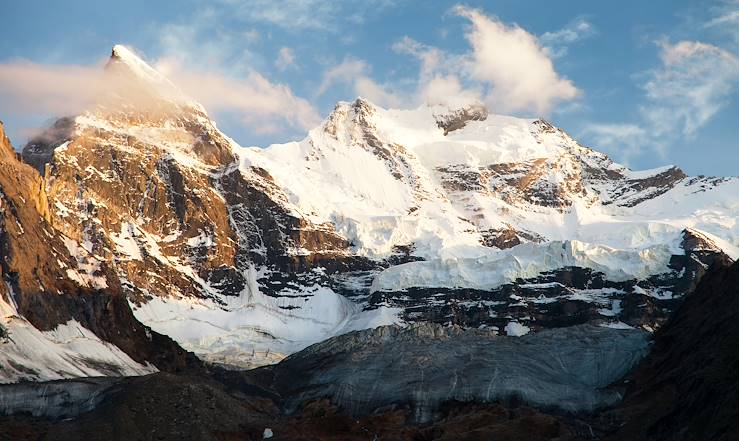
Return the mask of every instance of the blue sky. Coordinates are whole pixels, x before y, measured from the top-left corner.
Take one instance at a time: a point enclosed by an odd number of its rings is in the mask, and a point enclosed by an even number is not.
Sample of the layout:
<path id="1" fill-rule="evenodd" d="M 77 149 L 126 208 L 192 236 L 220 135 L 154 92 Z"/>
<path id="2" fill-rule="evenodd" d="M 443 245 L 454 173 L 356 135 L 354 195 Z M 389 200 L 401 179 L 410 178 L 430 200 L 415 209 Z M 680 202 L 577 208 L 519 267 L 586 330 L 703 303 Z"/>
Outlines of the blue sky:
<path id="1" fill-rule="evenodd" d="M 739 0 L 694 1 L 663 0 L 607 2 L 577 1 L 558 2 L 510 0 L 457 2 L 386 0 L 367 0 L 363 2 L 285 1 L 140 1 L 112 2 L 75 0 L 52 2 L 30 0 L 6 4 L 0 35 L 0 116 L 16 144 L 21 144 L 34 129 L 69 109 L 39 97 L 41 93 L 59 93 L 59 100 L 72 103 L 62 92 L 74 93 L 74 87 L 53 75 L 76 68 L 98 69 L 115 43 L 127 44 L 205 104 L 222 129 L 243 145 L 265 145 L 300 138 L 341 100 L 350 100 L 361 94 L 383 106 L 410 107 L 456 95 L 482 99 L 493 112 L 547 118 L 583 142 L 638 170 L 673 163 L 692 174 L 739 175 Z M 29 78 L 50 78 L 40 73 L 50 73 L 53 80 L 31 86 Z M 18 65 L 33 69 L 34 75 L 19 75 Z"/>

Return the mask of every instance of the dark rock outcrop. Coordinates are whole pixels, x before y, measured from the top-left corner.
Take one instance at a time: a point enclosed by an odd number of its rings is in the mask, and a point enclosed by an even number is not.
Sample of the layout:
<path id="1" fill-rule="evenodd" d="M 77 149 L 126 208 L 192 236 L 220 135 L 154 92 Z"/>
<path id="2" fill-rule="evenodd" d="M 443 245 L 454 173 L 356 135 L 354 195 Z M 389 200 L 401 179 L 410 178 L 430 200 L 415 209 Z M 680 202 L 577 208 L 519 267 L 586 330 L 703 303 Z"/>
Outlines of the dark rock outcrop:
<path id="1" fill-rule="evenodd" d="M 739 440 L 739 319 L 739 263 L 731 264 L 717 261 L 703 278 L 693 293 L 689 294 L 670 321 L 655 334 L 651 353 L 625 380 L 628 389 L 624 402 L 615 409 L 604 413 L 599 422 L 607 423 L 610 430 L 605 439 L 614 440 Z"/>
<path id="2" fill-rule="evenodd" d="M 471 121 L 484 121 L 488 116 L 488 111 L 486 107 L 480 103 L 475 103 L 447 113 L 435 116 L 438 127 L 444 130 L 444 135 L 463 128 Z"/>

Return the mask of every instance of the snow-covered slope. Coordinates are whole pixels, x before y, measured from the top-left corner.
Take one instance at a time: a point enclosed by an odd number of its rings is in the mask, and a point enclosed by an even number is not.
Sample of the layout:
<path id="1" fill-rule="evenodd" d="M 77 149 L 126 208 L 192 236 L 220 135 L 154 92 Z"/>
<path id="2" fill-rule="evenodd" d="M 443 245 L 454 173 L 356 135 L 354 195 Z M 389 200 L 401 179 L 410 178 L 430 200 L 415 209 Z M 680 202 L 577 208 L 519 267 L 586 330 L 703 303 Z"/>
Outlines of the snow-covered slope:
<path id="1" fill-rule="evenodd" d="M 468 120 L 465 126 L 448 133 L 439 125 L 461 111 L 436 106 L 407 111 L 382 109 L 360 98 L 353 103 L 340 103 L 322 126 L 312 130 L 306 140 L 242 152 L 242 169 L 256 166 L 266 169 L 289 196 L 290 202 L 315 222 L 330 222 L 355 245 L 357 252 L 370 256 L 387 256 L 395 246 L 413 244 L 417 256 L 431 259 L 468 246 L 478 247 L 498 231 L 514 229 L 520 241 L 575 240 L 623 249 L 647 247 L 675 240 L 686 226 L 709 233 L 723 242 L 727 252 L 737 257 L 739 226 L 734 221 L 739 213 L 739 179 L 688 178 L 673 166 L 636 173 L 577 143 L 565 133 L 545 122 L 489 114 L 485 120 Z"/>
<path id="2" fill-rule="evenodd" d="M 490 115 L 484 120 L 468 120 L 465 126 L 446 134 L 440 123 L 461 111 L 439 107 L 423 107 L 412 111 L 385 110 L 360 99 L 353 103 L 340 103 L 323 125 L 311 131 L 305 141 L 243 151 L 242 168 L 257 166 L 268 170 L 298 210 L 318 222 L 331 222 L 354 246 L 358 253 L 373 257 L 385 257 L 397 246 L 413 246 L 415 256 L 456 265 L 455 259 L 493 259 L 504 254 L 495 249 L 520 242 L 541 243 L 539 260 L 533 252 L 533 262 L 541 271 L 576 264 L 609 273 L 624 273 L 638 278 L 665 268 L 671 255 L 677 252 L 682 231 L 689 227 L 706 235 L 732 257 L 739 257 L 739 179 L 689 178 L 673 166 L 636 173 L 577 143 L 565 133 L 542 121 Z M 549 241 L 579 241 L 575 247 L 588 254 L 606 258 L 548 261 Z M 645 268 L 630 274 L 621 257 L 608 261 L 608 256 L 625 255 Z M 457 286 L 477 286 L 473 280 Z M 508 235 L 509 243 L 495 241 Z M 669 251 L 655 253 L 655 247 Z M 479 277 L 489 277 L 484 270 Z"/>
<path id="3" fill-rule="evenodd" d="M 329 223 L 351 243 L 353 252 L 377 260 L 404 254 L 409 261 L 377 272 L 369 288 L 371 306 L 405 307 L 404 320 L 429 319 L 450 322 L 505 324 L 507 319 L 533 320 L 541 311 L 534 300 L 543 296 L 551 299 L 538 304 L 574 300 L 590 304 L 591 320 L 618 326 L 620 318 L 652 329 L 662 320 L 643 320 L 636 310 L 621 314 L 601 313 L 626 296 L 665 300 L 681 296 L 717 252 L 739 257 L 739 178 L 688 177 L 675 166 L 634 172 L 576 141 L 547 122 L 489 114 L 476 102 L 456 108 L 424 106 L 414 110 L 385 110 L 361 98 L 352 103 L 340 103 L 322 125 L 312 130 L 303 141 L 241 151 L 241 168 L 245 173 L 255 167 L 267 170 L 295 210 L 317 223 Z M 576 290 L 572 283 L 571 267 L 587 270 L 606 282 L 592 291 Z M 536 286 L 533 292 L 503 295 L 505 285 Z M 553 278 L 571 279 L 545 288 L 540 279 Z M 471 296 L 466 290 L 489 292 Z M 700 250 L 712 250 L 705 257 Z M 649 307 L 669 308 L 662 304 Z"/>
<path id="4" fill-rule="evenodd" d="M 2 331 L 0 338 L 0 383 L 12 383 L 20 381 L 36 381 L 78 377 L 142 375 L 157 372 L 156 368 L 149 364 L 141 364 L 132 359 L 118 347 L 102 340 L 74 319 L 57 326 L 52 330 L 43 332 L 35 327 L 19 314 L 15 306 L 0 297 L 0 327 Z"/>

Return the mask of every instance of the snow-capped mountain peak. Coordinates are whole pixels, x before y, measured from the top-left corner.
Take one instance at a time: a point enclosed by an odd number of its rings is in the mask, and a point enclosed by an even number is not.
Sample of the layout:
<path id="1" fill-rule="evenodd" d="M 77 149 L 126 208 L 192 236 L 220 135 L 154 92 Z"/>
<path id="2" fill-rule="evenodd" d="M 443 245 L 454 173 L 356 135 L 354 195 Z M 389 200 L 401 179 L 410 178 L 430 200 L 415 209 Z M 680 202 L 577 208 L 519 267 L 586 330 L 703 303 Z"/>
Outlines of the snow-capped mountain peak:
<path id="1" fill-rule="evenodd" d="M 140 80 L 151 84 L 155 84 L 176 90 L 176 86 L 127 47 L 123 45 L 117 44 L 112 49 L 110 59 L 106 65 L 106 69 L 111 70 L 126 70 L 130 76 L 134 76 Z"/>
<path id="2" fill-rule="evenodd" d="M 24 158 L 41 171 L 58 149 L 60 154 L 80 143 L 68 144 L 69 140 L 96 139 L 105 139 L 108 146 L 123 151 L 140 150 L 144 153 L 152 149 L 157 151 L 156 155 L 165 154 L 181 164 L 196 169 L 204 170 L 227 165 L 236 161 L 232 151 L 238 145 L 219 130 L 201 105 L 187 96 L 179 88 L 124 45 L 117 45 L 112 48 L 111 56 L 102 73 L 102 87 L 97 88 L 94 102 L 80 114 L 58 120 L 56 124 L 30 141 L 24 150 Z M 86 142 L 87 146 L 96 142 Z"/>

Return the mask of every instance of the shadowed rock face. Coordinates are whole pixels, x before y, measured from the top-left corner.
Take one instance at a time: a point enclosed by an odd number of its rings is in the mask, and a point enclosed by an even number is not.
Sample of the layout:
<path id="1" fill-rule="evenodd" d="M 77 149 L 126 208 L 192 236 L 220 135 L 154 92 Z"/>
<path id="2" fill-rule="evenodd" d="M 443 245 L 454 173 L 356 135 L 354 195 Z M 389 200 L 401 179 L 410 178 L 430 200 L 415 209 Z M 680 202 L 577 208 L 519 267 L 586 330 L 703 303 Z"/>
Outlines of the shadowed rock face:
<path id="1" fill-rule="evenodd" d="M 386 327 L 346 334 L 315 345 L 288 358 L 276 366 L 263 368 L 264 374 L 271 379 L 271 385 L 287 399 L 287 412 L 295 411 L 302 405 L 325 397 L 351 415 L 364 415 L 380 407 L 392 405 L 411 405 L 414 421 L 430 422 L 442 403 L 453 400 L 463 402 L 519 401 L 540 407 L 561 409 L 569 412 L 590 411 L 616 403 L 621 395 L 616 391 L 602 389 L 629 371 L 647 352 L 646 332 L 633 330 L 618 330 L 586 326 L 544 331 L 518 338 L 498 337 L 486 332 L 421 324 L 408 328 Z"/>
<path id="2" fill-rule="evenodd" d="M 402 440 L 406 441 L 429 440 L 459 440 L 496 439 L 530 441 L 535 440 L 572 439 L 573 430 L 558 418 L 523 406 L 508 408 L 499 404 L 469 404 L 450 402 L 439 408 L 439 419 L 430 425 L 411 424 L 412 414 L 408 407 L 389 408 L 354 419 L 324 399 L 309 403 L 297 413 L 290 416 L 281 414 L 276 402 L 250 388 L 227 387 L 205 378 L 158 374 L 144 377 L 124 379 L 106 390 L 98 391 L 101 381 L 68 381 L 61 383 L 67 389 L 59 390 L 51 384 L 45 409 L 33 406 L 39 404 L 29 400 L 25 407 L 36 413 L 58 409 L 53 404 L 64 402 L 71 406 L 60 410 L 65 415 L 93 401 L 98 405 L 93 410 L 70 419 L 45 418 L 22 415 L 0 418 L 0 440 L 28 441 L 41 439 L 59 441 L 102 441 L 142 439 L 171 440 L 261 440 L 267 427 L 272 431 L 276 440 Z M 101 399 L 85 399 L 76 392 L 95 389 Z M 18 385 L 15 389 L 27 388 L 27 385 Z"/>
<path id="3" fill-rule="evenodd" d="M 615 409 L 604 413 L 599 422 L 610 422 L 608 440 L 634 439 L 665 440 L 687 439 L 704 440 L 739 440 L 739 351 L 739 263 L 716 262 L 666 325 L 655 334 L 652 352 L 627 379 L 628 390 L 624 402 Z"/>
<path id="4" fill-rule="evenodd" d="M 26 414 L 34 417 L 53 420 L 76 417 L 83 413 L 92 411 L 114 392 L 112 386 L 121 381 L 120 379 L 105 377 L 99 377 L 68 381 L 55 381 L 47 382 L 42 385 L 35 383 L 26 383 L 3 385 L 0 389 L 0 415 L 7 416 L 18 414 Z"/>

